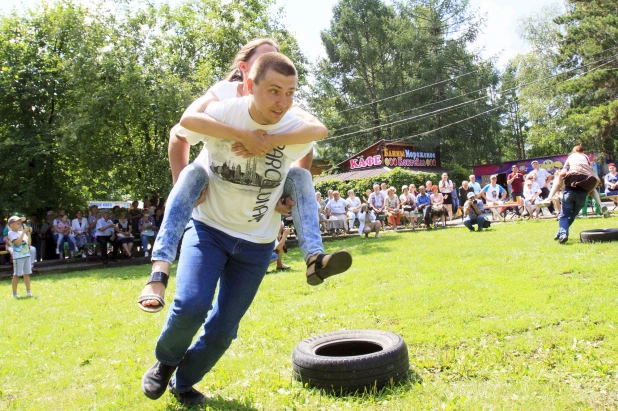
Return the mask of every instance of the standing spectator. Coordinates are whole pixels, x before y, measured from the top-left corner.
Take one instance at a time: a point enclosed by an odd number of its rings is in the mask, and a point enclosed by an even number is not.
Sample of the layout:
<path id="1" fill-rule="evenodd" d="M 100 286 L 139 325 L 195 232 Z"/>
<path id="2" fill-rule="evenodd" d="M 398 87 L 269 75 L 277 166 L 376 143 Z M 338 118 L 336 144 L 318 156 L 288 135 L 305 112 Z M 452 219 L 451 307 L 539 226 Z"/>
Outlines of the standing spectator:
<path id="1" fill-rule="evenodd" d="M 459 200 L 461 204 L 465 204 L 468 200 L 468 194 L 471 193 L 476 194 L 473 189 L 468 182 L 468 181 L 464 180 L 463 182 L 462 180 L 462 185 L 458 190 L 458 192 Z"/>
<path id="2" fill-rule="evenodd" d="M 399 198 L 395 194 L 394 189 L 395 188 L 391 187 L 387 189 L 387 196 L 385 200 L 385 208 L 386 214 L 388 218 L 389 223 L 393 228 L 394 232 L 398 230 L 398 226 L 402 215 L 402 211 L 400 205 Z"/>
<path id="3" fill-rule="evenodd" d="M 432 229 L 431 228 L 431 200 L 430 196 L 426 192 L 426 187 L 422 185 L 419 188 L 420 192 L 416 198 L 416 202 L 419 213 L 422 213 L 425 224 L 428 230 Z"/>
<path id="4" fill-rule="evenodd" d="M 369 233 L 374 232 L 376 233 L 375 237 L 379 239 L 379 234 L 381 227 L 380 221 L 377 221 L 376 216 L 374 212 L 368 204 L 363 204 L 360 211 L 358 215 L 359 219 L 359 234 L 364 234 L 364 238 L 368 237 Z"/>
<path id="5" fill-rule="evenodd" d="M 455 189 L 452 181 L 448 177 L 448 173 L 443 173 L 442 178 L 438 184 L 439 192 L 443 195 L 444 207 L 448 213 L 448 217 L 449 221 L 452 221 L 453 213 L 453 194 Z"/>
<path id="6" fill-rule="evenodd" d="M 324 210 L 326 206 L 326 202 L 322 199 L 322 196 L 320 192 L 316 192 L 316 200 L 320 206 L 321 209 Z"/>
<path id="7" fill-rule="evenodd" d="M 535 159 L 531 164 L 534 170 L 533 172 L 535 176 L 537 183 L 541 191 L 539 198 L 544 199 L 548 198 L 549 194 L 548 183 L 549 172 L 539 166 L 539 162 Z"/>
<path id="8" fill-rule="evenodd" d="M 402 208 L 403 214 L 413 227 L 417 225 L 415 209 L 416 209 L 416 203 L 415 196 L 410 193 L 408 186 L 404 185 L 402 188 L 402 193 L 400 196 L 400 203 Z"/>
<path id="9" fill-rule="evenodd" d="M 38 220 L 38 215 L 31 215 L 29 224 L 32 229 L 31 236 L 31 242 L 34 247 L 36 251 L 36 255 L 30 257 L 35 261 L 42 260 L 42 255 L 41 251 L 42 245 L 42 241 L 40 232 L 41 230 L 41 225 Z"/>
<path id="10" fill-rule="evenodd" d="M 512 201 L 517 201 L 517 197 L 523 196 L 523 189 L 524 181 L 523 174 L 519 172 L 518 166 L 513 164 L 512 168 L 512 172 L 507 176 L 507 182 L 511 187 L 511 197 Z"/>
<path id="11" fill-rule="evenodd" d="M 149 256 L 148 248 L 148 244 L 150 241 L 154 241 L 155 235 L 155 225 L 154 218 L 147 212 L 145 207 L 142 217 L 138 223 L 138 228 L 140 232 L 141 238 L 141 243 L 145 258 Z"/>
<path id="12" fill-rule="evenodd" d="M 9 228 L 8 237 L 12 250 L 13 264 L 14 268 L 13 270 L 12 287 L 13 297 L 17 299 L 17 287 L 19 277 L 23 277 L 26 288 L 27 297 L 31 297 L 30 281 L 31 267 L 31 248 L 29 244 L 29 238 L 28 234 L 33 230 L 31 228 L 22 226 L 22 219 L 17 216 L 11 216 L 8 221 Z"/>
<path id="13" fill-rule="evenodd" d="M 99 206 L 93 205 L 90 208 L 90 214 L 88 218 L 89 229 L 89 233 L 92 241 L 95 242 L 97 241 L 96 238 L 98 234 L 98 231 L 96 226 L 98 221 L 100 218 L 98 207 Z"/>
<path id="14" fill-rule="evenodd" d="M 493 174 L 490 178 L 490 183 L 485 186 L 482 190 L 482 194 L 487 202 L 488 205 L 495 205 L 502 202 L 506 197 L 506 190 L 501 186 L 497 184 L 497 175 Z M 492 214 L 494 220 L 499 219 L 499 215 L 500 211 L 496 208 L 491 208 Z"/>
<path id="15" fill-rule="evenodd" d="M 76 243 L 74 235 L 71 228 L 71 224 L 63 210 L 62 212 L 63 214 L 59 216 L 54 227 L 56 234 L 56 253 L 60 259 L 64 259 L 64 242 L 67 241 L 69 245 L 70 254 L 70 258 L 74 258 L 74 252 Z M 62 252 L 60 249 L 61 245 L 63 248 Z"/>
<path id="16" fill-rule="evenodd" d="M 41 240 L 41 257 L 45 260 L 49 260 L 56 257 L 55 252 L 56 244 L 54 240 L 54 231 L 53 227 L 56 215 L 54 211 L 51 210 L 46 213 L 45 222 L 42 224 L 40 232 Z"/>
<path id="17" fill-rule="evenodd" d="M 131 251 L 133 246 L 133 242 L 134 238 L 132 234 L 132 227 L 127 218 L 127 214 L 125 211 L 121 211 L 118 218 L 113 222 L 116 226 L 116 238 L 117 246 L 121 247 L 125 253 L 127 257 L 131 257 Z"/>
<path id="18" fill-rule="evenodd" d="M 438 192 L 438 186 L 432 186 L 433 193 L 430 197 L 431 203 L 431 213 L 432 223 L 434 223 L 434 228 L 436 227 L 435 222 L 436 219 L 442 219 L 442 227 L 446 227 L 446 217 L 447 213 L 444 204 L 444 198 L 443 194 Z"/>
<path id="19" fill-rule="evenodd" d="M 482 194 L 481 192 L 482 190 L 480 185 L 477 181 L 476 183 L 476 179 L 475 175 L 470 175 L 469 178 L 469 184 L 473 189 L 477 199 L 482 198 Z"/>
<path id="20" fill-rule="evenodd" d="M 113 248 L 113 253 L 112 260 L 116 262 L 118 251 L 118 247 L 115 238 L 115 227 L 113 221 L 109 219 L 109 211 L 105 209 L 101 211 L 101 218 L 98 219 L 96 225 L 96 239 L 100 246 L 104 264 L 108 264 L 108 242 L 112 244 Z"/>
<path id="21" fill-rule="evenodd" d="M 354 190 L 348 190 L 348 198 L 346 199 L 347 209 L 348 210 L 347 215 L 349 222 L 349 230 L 352 230 L 355 222 L 357 218 L 358 213 L 360 210 L 361 202 L 359 198 L 355 196 Z"/>
<path id="22" fill-rule="evenodd" d="M 477 224 L 477 231 L 482 231 L 485 223 L 485 219 L 479 205 L 480 200 L 477 200 L 474 191 L 466 193 L 467 199 L 464 206 L 464 216 L 463 223 L 471 232 L 475 231 L 473 225 Z"/>
<path id="23" fill-rule="evenodd" d="M 380 219 L 384 210 L 384 202 L 385 198 L 380 190 L 380 186 L 376 183 L 373 187 L 374 191 L 369 198 L 369 203 L 376 216 L 376 218 Z"/>
<path id="24" fill-rule="evenodd" d="M 339 191 L 333 191 L 333 199 L 328 202 L 326 206 L 326 215 L 328 219 L 328 228 L 332 236 L 334 237 L 339 229 L 343 229 L 344 237 L 347 237 L 346 228 L 347 216 L 346 211 L 347 205 L 346 201 L 341 198 Z"/>
<path id="25" fill-rule="evenodd" d="M 89 242 L 89 232 L 90 230 L 88 221 L 83 215 L 82 210 L 76 210 L 76 218 L 72 219 L 71 226 L 75 238 L 76 246 L 77 250 L 81 250 L 82 258 L 86 258 L 86 253 L 85 244 Z"/>
<path id="26" fill-rule="evenodd" d="M 130 208 L 128 216 L 130 223 L 132 227 L 132 232 L 135 237 L 139 237 L 139 221 L 142 216 L 142 210 L 139 209 L 139 201 L 133 201 Z"/>
<path id="27" fill-rule="evenodd" d="M 610 163 L 608 166 L 609 170 L 609 173 L 605 175 L 604 180 L 605 188 L 605 192 L 606 196 L 613 196 L 618 195 L 618 175 L 616 171 L 616 167 L 614 163 Z M 613 201 L 616 202 L 616 200 Z"/>

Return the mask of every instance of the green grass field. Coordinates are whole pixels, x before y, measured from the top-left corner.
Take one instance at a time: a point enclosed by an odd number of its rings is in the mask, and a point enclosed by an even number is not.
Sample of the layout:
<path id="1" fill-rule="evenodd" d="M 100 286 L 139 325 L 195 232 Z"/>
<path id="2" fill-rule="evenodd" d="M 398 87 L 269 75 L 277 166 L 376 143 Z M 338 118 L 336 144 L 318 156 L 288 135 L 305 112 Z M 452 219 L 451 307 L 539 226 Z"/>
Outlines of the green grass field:
<path id="1" fill-rule="evenodd" d="M 304 282 L 304 265 L 296 248 L 286 255 L 285 262 L 294 266 L 289 272 L 268 274 L 254 303 L 242 322 L 238 338 L 218 365 L 195 387 L 212 397 L 203 408 L 209 410 L 598 410 L 618 408 L 618 297 L 616 244 L 579 244 L 578 233 L 584 229 L 616 226 L 616 219 L 577 219 L 568 244 L 562 247 L 552 240 L 557 227 L 556 221 L 528 221 L 495 226 L 487 233 L 471 233 L 461 228 L 409 233 L 387 233 L 380 239 L 352 239 L 327 243 L 327 249 L 346 247 L 355 256 L 352 270 L 315 288 Z M 168 311 L 151 315 L 139 311 L 135 301 L 148 276 L 148 265 L 32 278 L 35 298 L 14 300 L 7 280 L 0 283 L 0 410 L 177 410 L 182 408 L 167 394 L 157 401 L 148 400 L 140 391 L 140 376 L 154 361 L 153 348 Z M 303 387 L 291 379 L 291 352 L 298 341 L 314 334 L 343 329 L 367 328 L 393 331 L 407 340 L 413 376 L 408 384 L 358 396 L 338 397 Z M 176 280 L 171 279 L 166 300 L 171 301 Z M 19 295 L 26 294 L 22 282 Z"/>

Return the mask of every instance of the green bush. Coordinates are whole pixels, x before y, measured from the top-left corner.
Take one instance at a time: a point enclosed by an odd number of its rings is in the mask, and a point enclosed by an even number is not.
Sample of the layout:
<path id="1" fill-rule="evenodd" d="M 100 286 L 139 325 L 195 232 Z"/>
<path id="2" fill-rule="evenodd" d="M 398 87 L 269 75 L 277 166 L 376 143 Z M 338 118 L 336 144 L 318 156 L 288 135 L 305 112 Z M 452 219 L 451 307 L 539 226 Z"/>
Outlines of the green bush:
<path id="1" fill-rule="evenodd" d="M 327 194 L 328 190 L 336 190 L 342 193 L 342 197 L 347 197 L 347 191 L 352 188 L 359 197 L 364 195 L 366 189 L 371 189 L 375 183 L 380 184 L 384 182 L 389 186 L 393 186 L 397 188 L 397 192 L 401 194 L 401 186 L 406 185 L 415 184 L 417 188 L 422 184 L 429 180 L 436 183 L 440 180 L 440 175 L 436 173 L 414 172 L 399 168 L 396 168 L 388 172 L 369 178 L 365 178 L 346 182 L 331 178 L 323 180 L 315 184 L 316 192 L 322 193 L 323 197 Z"/>

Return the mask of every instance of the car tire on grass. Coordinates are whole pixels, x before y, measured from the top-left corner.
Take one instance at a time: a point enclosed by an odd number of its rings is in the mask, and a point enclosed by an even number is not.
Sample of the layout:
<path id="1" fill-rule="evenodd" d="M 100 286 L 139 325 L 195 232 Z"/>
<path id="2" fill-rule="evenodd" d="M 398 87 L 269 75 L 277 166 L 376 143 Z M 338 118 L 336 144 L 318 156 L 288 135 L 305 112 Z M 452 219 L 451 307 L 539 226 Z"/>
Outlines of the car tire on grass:
<path id="1" fill-rule="evenodd" d="M 342 393 L 349 393 L 383 387 L 388 384 L 403 381 L 408 377 L 409 363 L 407 346 L 401 337 L 391 332 L 372 330 L 343 330 L 313 336 L 302 341 L 295 347 L 293 354 L 293 372 L 294 378 L 310 386 Z"/>
<path id="2" fill-rule="evenodd" d="M 603 242 L 618 241 L 618 229 L 614 228 L 610 228 L 606 229 L 597 229 L 582 231 L 580 234 L 580 242 Z"/>

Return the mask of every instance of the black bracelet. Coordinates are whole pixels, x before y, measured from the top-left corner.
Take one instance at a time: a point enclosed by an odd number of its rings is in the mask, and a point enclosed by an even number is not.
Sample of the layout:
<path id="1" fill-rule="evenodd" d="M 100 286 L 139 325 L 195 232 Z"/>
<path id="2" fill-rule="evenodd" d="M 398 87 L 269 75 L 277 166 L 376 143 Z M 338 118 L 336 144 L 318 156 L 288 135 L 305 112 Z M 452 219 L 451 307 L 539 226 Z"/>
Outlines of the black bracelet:
<path id="1" fill-rule="evenodd" d="M 162 272 L 152 272 L 147 284 L 149 284 L 152 282 L 162 282 L 166 288 L 167 288 L 169 277 L 166 273 Z"/>

